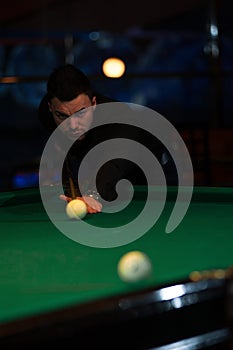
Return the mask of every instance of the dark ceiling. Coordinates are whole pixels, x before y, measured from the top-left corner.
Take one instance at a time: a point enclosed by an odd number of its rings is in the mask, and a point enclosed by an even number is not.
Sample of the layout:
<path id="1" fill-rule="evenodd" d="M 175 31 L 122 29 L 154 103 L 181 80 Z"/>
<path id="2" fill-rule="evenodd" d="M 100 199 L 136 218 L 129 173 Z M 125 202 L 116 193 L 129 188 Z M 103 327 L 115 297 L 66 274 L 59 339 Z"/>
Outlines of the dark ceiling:
<path id="1" fill-rule="evenodd" d="M 207 5 L 211 1 L 207 0 L 181 0 L 177 1 L 171 0 L 144 0 L 140 2 L 128 0 L 117 0 L 111 1 L 102 0 L 90 2 L 91 1 L 57 0 L 42 0 L 38 1 L 28 0 L 7 0 L 1 8 L 0 14 L 1 28 L 9 30 L 21 29 L 48 30 L 97 30 L 124 31 L 130 27 L 141 27 L 155 25 L 173 18 L 179 15 L 184 15 L 189 12 Z"/>

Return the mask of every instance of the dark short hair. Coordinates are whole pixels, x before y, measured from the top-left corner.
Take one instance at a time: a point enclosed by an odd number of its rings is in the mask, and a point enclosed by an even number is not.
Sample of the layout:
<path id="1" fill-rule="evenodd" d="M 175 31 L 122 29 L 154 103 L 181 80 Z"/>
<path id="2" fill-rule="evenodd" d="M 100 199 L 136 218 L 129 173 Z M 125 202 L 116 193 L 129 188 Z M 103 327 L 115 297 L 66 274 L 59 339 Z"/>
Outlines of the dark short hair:
<path id="1" fill-rule="evenodd" d="M 88 95 L 91 100 L 93 96 L 93 92 L 90 81 L 84 73 L 73 65 L 71 64 L 65 64 L 65 65 L 58 67 L 53 71 L 49 77 L 47 84 L 47 96 L 50 101 L 53 97 L 57 97 L 61 101 L 71 101 L 79 95 L 84 94 Z"/>

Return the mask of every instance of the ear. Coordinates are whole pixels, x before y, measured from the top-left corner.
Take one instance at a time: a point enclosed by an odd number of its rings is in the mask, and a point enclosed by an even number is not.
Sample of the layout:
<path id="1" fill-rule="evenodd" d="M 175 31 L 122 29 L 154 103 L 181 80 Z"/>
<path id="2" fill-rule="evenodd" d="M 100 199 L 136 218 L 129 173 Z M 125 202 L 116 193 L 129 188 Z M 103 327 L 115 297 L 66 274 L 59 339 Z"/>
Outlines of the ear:
<path id="1" fill-rule="evenodd" d="M 95 109 L 96 105 L 97 105 L 96 96 L 93 96 L 92 101 L 92 105 L 94 108 L 92 109 Z"/>

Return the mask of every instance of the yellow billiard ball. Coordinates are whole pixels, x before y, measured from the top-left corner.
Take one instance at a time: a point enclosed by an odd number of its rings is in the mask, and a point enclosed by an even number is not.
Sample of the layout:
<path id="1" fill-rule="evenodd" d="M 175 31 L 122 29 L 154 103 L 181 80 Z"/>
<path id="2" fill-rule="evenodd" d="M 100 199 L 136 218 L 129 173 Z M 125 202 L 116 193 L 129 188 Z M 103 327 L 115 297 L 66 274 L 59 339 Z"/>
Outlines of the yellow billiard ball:
<path id="1" fill-rule="evenodd" d="M 66 212 L 69 218 L 78 220 L 82 219 L 86 216 L 87 212 L 87 207 L 84 201 L 80 199 L 73 199 L 67 204 L 66 208 Z"/>
<path id="2" fill-rule="evenodd" d="M 129 282 L 137 282 L 141 280 L 143 280 L 150 276 L 152 270 L 152 266 L 151 261 L 148 256 L 144 253 L 140 251 L 131 251 L 122 256 L 118 263 L 118 264 L 117 268 L 119 277 L 124 281 Z"/>

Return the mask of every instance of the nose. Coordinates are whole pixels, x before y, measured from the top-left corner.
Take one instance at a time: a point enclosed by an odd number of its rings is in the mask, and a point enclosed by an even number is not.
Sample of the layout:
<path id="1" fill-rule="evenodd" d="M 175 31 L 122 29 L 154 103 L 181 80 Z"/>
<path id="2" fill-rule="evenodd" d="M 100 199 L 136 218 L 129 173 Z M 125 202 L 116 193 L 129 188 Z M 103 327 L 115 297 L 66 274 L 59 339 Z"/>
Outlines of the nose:
<path id="1" fill-rule="evenodd" d="M 70 117 L 69 120 L 69 126 L 71 130 L 73 130 L 77 129 L 79 125 L 78 118 L 74 117 Z"/>

